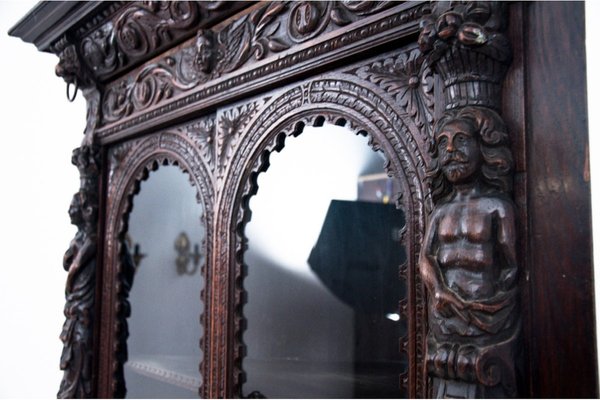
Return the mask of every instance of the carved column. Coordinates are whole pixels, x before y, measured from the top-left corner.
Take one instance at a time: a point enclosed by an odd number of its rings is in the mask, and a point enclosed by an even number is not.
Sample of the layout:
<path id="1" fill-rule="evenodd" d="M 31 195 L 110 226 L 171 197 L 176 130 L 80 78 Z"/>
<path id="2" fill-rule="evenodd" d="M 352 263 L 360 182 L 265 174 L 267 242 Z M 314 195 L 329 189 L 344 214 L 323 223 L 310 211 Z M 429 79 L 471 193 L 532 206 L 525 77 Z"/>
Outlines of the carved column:
<path id="1" fill-rule="evenodd" d="M 454 2 L 433 3 L 432 13 L 422 19 L 419 45 L 429 64 L 442 80 L 446 110 L 434 125 L 435 147 L 431 173 L 431 191 L 434 207 L 429 219 L 419 262 L 420 273 L 428 291 L 428 318 L 429 324 L 425 367 L 431 383 L 432 396 L 438 398 L 513 397 L 517 395 L 517 363 L 521 325 L 518 302 L 518 265 L 515 253 L 516 234 L 514 205 L 511 199 L 513 166 L 507 129 L 498 111 L 500 105 L 502 81 L 511 61 L 511 49 L 505 34 L 506 6 L 499 2 Z"/>
<path id="2" fill-rule="evenodd" d="M 97 146 L 83 146 L 74 150 L 71 162 L 79 168 L 81 180 L 81 188 L 73 197 L 69 212 L 73 224 L 79 228 L 64 257 L 63 265 L 68 274 L 65 292 L 66 302 L 64 312 L 66 319 L 60 337 L 64 344 L 60 365 L 64 375 L 58 395 L 59 398 L 86 398 L 93 397 L 92 379 L 93 333 L 97 244 L 98 193 L 99 153 Z"/>
<path id="3" fill-rule="evenodd" d="M 79 61 L 79 57 L 75 46 L 64 37 L 54 45 L 53 50 L 59 57 L 59 63 L 56 68 L 56 74 L 67 82 L 67 96 L 72 100 L 81 88 L 88 102 L 88 114 L 86 132 L 82 145 L 73 151 L 72 162 L 78 169 L 80 174 L 80 189 L 73 197 L 69 210 L 71 221 L 79 229 L 64 256 L 63 266 L 68 273 L 65 291 L 66 301 L 64 310 L 65 320 L 60 338 L 64 345 L 59 367 L 65 372 L 57 396 L 61 398 L 95 398 L 93 384 L 93 359 L 94 321 L 97 256 L 98 252 L 98 235 L 99 181 L 101 162 L 100 148 L 94 141 L 92 132 L 98 119 L 98 92 Z"/>

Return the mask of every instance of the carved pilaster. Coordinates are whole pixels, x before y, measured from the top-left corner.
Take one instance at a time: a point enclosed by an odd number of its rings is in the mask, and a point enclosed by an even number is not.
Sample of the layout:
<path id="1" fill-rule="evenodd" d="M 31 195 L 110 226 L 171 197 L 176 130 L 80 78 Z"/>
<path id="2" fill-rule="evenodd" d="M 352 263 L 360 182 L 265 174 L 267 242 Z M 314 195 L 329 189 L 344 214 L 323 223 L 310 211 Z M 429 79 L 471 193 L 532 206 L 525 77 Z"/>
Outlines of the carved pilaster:
<path id="1" fill-rule="evenodd" d="M 96 280 L 96 273 L 98 202 L 98 179 L 100 168 L 99 148 L 95 146 L 89 145 L 74 149 L 72 161 L 79 169 L 81 182 L 80 190 L 74 195 L 69 211 L 72 223 L 79 228 L 64 257 L 63 265 L 68 274 L 65 292 L 66 302 L 64 313 L 66 318 L 60 337 L 64 344 L 60 365 L 64 375 L 58 394 L 58 398 L 93 398 L 92 375 L 94 303 Z"/>
<path id="2" fill-rule="evenodd" d="M 422 19 L 419 45 L 430 66 L 441 78 L 446 102 L 445 111 L 434 125 L 435 148 L 431 174 L 431 191 L 434 207 L 429 219 L 419 262 L 421 276 L 428 290 L 429 331 L 427 338 L 426 371 L 431 379 L 432 396 L 440 398 L 513 397 L 517 396 L 517 369 L 521 324 L 518 303 L 518 262 L 516 258 L 515 208 L 511 199 L 513 163 L 506 126 L 497 111 L 500 107 L 502 81 L 511 61 L 511 50 L 505 34 L 505 5 L 498 2 L 441 2 L 433 4 L 432 13 Z"/>

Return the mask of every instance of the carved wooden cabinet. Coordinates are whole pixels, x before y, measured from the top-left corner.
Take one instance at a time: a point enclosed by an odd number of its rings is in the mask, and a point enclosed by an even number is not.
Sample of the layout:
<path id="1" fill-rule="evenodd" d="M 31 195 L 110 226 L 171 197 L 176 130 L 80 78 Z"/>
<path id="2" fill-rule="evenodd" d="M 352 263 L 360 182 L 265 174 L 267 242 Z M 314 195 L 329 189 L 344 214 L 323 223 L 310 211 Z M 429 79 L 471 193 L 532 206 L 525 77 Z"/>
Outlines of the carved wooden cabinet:
<path id="1" fill-rule="evenodd" d="M 66 81 L 69 98 L 81 91 L 87 102 L 87 124 L 82 146 L 74 151 L 72 162 L 80 171 L 81 187 L 68 212 L 78 231 L 65 255 L 64 268 L 68 271 L 61 368 L 65 371 L 58 397 L 186 396 L 241 397 L 598 397 L 591 251 L 590 184 L 586 113 L 583 3 L 551 2 L 213 2 L 42 2 L 11 30 L 11 34 L 59 56 L 56 73 Z M 334 199 L 323 212 L 322 226 L 301 262 L 311 266 L 303 273 L 272 269 L 263 252 L 253 250 L 261 241 L 287 256 L 301 246 L 300 222 L 314 213 L 303 208 L 319 192 L 317 178 L 330 172 L 336 184 L 350 173 L 359 196 Z M 313 172 L 306 187 L 290 174 L 273 184 L 263 178 L 283 164 L 301 138 L 338 130 L 356 134 L 379 165 L 378 169 L 357 171 L 358 156 L 339 140 L 312 143 L 296 162 L 305 173 L 323 151 L 326 159 L 347 155 L 348 164 L 336 161 Z M 135 391 L 151 387 L 148 377 L 188 392 Z M 276 197 L 263 207 L 258 199 L 271 184 Z M 282 232 L 261 223 L 263 216 L 281 220 Z M 179 178 L 188 191 L 172 187 Z M 286 182 L 300 190 L 283 189 Z"/>

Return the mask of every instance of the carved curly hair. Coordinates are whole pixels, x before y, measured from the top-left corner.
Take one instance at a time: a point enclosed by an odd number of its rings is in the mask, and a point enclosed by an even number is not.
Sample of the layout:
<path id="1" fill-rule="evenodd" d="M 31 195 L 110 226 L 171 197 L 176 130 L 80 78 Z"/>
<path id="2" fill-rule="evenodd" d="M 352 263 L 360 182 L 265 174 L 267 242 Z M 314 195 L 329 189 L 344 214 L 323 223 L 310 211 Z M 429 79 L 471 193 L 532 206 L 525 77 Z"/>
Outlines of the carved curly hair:
<path id="1" fill-rule="evenodd" d="M 512 181 L 513 159 L 509 146 L 510 140 L 506 127 L 502 119 L 495 111 L 484 107 L 469 106 L 459 109 L 446 111 L 436 123 L 434 129 L 435 137 L 448 123 L 458 120 L 471 126 L 478 141 L 483 163 L 481 170 L 481 180 L 485 193 L 498 193 L 509 195 L 512 190 Z M 446 178 L 442 170 L 438 157 L 436 145 L 434 149 L 434 158 L 431 169 L 428 175 L 431 181 L 431 195 L 435 203 L 449 198 L 454 192 L 453 186 Z"/>

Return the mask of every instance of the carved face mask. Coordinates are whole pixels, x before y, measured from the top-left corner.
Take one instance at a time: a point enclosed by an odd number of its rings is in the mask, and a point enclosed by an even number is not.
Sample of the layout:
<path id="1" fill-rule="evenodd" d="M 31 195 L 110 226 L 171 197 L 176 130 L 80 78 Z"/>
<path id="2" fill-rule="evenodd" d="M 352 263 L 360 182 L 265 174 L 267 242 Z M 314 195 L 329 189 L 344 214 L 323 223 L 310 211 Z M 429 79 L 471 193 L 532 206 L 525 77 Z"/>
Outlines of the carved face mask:
<path id="1" fill-rule="evenodd" d="M 481 156 L 478 142 L 474 134 L 474 129 L 469 123 L 459 120 L 455 120 L 444 125 L 437 135 L 438 156 L 445 176 L 452 183 L 465 183 L 470 181 L 476 174 L 479 169 L 481 162 Z"/>
<path id="2" fill-rule="evenodd" d="M 69 215 L 72 223 L 76 225 L 80 225 L 83 221 L 82 211 L 81 208 L 81 204 L 80 193 L 76 193 L 73 197 L 69 209 Z"/>
<path id="3" fill-rule="evenodd" d="M 210 73 L 212 66 L 213 48 L 211 38 L 206 34 L 199 34 L 197 38 L 196 44 L 196 48 L 195 63 L 199 70 L 205 73 Z"/>

